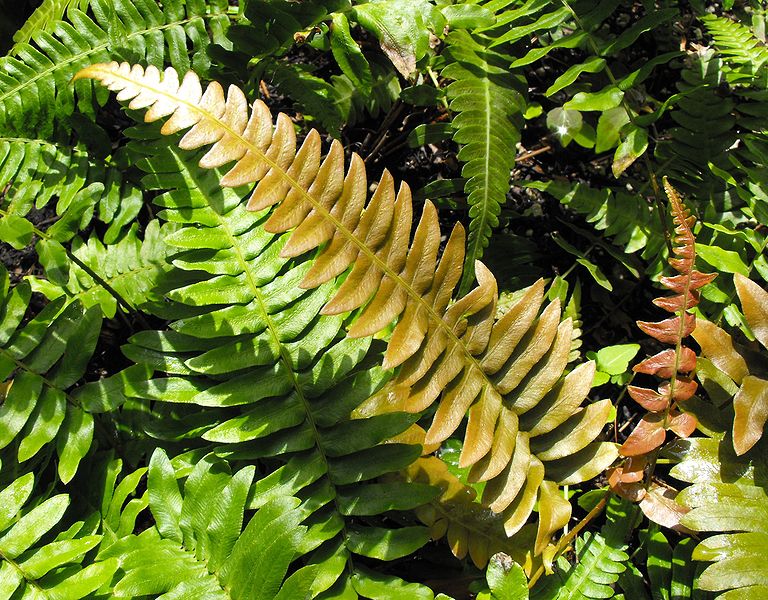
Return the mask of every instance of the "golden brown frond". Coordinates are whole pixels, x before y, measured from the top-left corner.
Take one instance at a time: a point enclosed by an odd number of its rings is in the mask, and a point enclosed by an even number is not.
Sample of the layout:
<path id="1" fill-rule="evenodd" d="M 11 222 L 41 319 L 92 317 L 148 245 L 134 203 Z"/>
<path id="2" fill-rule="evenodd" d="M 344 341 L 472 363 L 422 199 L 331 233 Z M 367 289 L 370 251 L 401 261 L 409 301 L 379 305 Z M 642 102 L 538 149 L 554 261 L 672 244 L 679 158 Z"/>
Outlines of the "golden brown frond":
<path id="1" fill-rule="evenodd" d="M 258 100 L 250 110 L 242 91 L 232 85 L 226 93 L 215 81 L 204 90 L 195 74 L 189 72 L 180 83 L 176 72 L 112 63 L 89 66 L 75 77 L 98 79 L 134 108 L 147 108 L 146 121 L 168 117 L 161 131 L 166 134 L 188 129 L 178 144 L 187 149 L 211 146 L 199 164 L 207 169 L 235 162 L 221 180 L 224 186 L 255 185 L 247 206 L 255 211 L 273 207 L 265 226 L 272 233 L 292 232 L 281 253 L 289 258 L 320 248 L 301 286 L 311 288 L 345 274 L 323 312 L 328 315 L 358 310 L 347 335 L 358 337 L 373 335 L 396 321 L 384 356 L 383 367 L 398 370 L 389 391 L 374 398 L 364 410 L 369 413 L 400 409 L 419 413 L 440 400 L 424 443 L 432 447 L 451 436 L 469 414 L 460 465 L 470 467 L 472 480 L 487 482 L 482 502 L 504 517 L 506 533 L 512 535 L 524 525 L 537 501 L 551 509 L 536 546 L 542 547 L 552 528 L 568 518 L 552 494 L 554 484 L 576 483 L 596 475 L 616 458 L 614 445 L 595 442 L 611 409 L 607 399 L 580 409 L 595 374 L 592 362 L 579 366 L 563 378 L 571 348 L 572 326 L 570 319 L 562 320 L 558 301 L 544 306 L 544 281 L 532 285 L 512 309 L 497 320 L 498 290 L 493 274 L 480 263 L 476 263 L 477 287 L 461 298 L 453 299 L 464 261 L 465 233 L 460 225 L 455 226 L 438 261 L 440 234 L 436 208 L 427 201 L 415 231 L 411 231 L 413 209 L 408 185 L 397 187 L 386 171 L 369 199 L 364 162 L 354 154 L 345 170 L 343 147 L 335 140 L 323 157 L 319 133 L 311 131 L 299 148 L 290 120 L 281 113 L 274 124 L 268 108 Z"/>

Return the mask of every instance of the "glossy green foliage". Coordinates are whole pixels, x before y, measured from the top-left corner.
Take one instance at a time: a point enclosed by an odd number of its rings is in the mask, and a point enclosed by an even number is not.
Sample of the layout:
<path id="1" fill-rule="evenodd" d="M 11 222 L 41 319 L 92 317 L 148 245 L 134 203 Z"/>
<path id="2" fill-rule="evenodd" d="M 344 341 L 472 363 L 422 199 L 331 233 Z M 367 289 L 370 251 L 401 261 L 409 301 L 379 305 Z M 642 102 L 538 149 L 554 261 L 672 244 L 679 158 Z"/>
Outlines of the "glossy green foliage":
<path id="1" fill-rule="evenodd" d="M 307 531 L 301 538 L 302 553 L 315 552 L 310 560 L 322 573 L 323 588 L 347 589 L 355 579 L 344 568 L 354 554 L 382 560 L 394 560 L 415 551 L 429 540 L 426 528 L 414 525 L 393 529 L 378 523 L 372 526 L 350 521 L 361 515 L 374 516 L 386 511 L 411 509 L 431 499 L 438 490 L 422 484 L 379 484 L 373 478 L 408 466 L 420 453 L 420 446 L 401 444 L 376 445 L 406 430 L 417 416 L 400 413 L 350 420 L 349 413 L 378 390 L 391 376 L 375 364 L 375 355 L 368 357 L 373 340 L 344 338 L 345 316 L 324 316 L 319 313 L 335 288 L 330 283 L 309 291 L 297 286 L 311 264 L 305 260 L 287 260 L 278 253 L 288 238 L 267 233 L 262 226 L 267 214 L 246 211 L 236 190 L 219 187 L 220 173 L 195 166 L 199 157 L 179 150 L 172 139 L 151 140 L 145 128 L 138 150 L 147 156 L 137 164 L 147 173 L 142 181 L 146 189 L 168 190 L 155 198 L 173 263 L 165 294 L 171 302 L 160 313 L 175 320 L 167 331 L 144 331 L 132 337 L 124 351 L 126 356 L 157 371 L 155 378 L 129 384 L 127 394 L 145 404 L 147 413 L 140 426 L 150 437 L 184 444 L 185 440 L 202 440 L 218 454 L 242 461 L 276 456 L 277 469 L 254 486 L 261 495 L 250 502 L 254 509 L 285 493 L 300 498 Z"/>
<path id="2" fill-rule="evenodd" d="M 24 24 L 13 36 L 14 45 L 8 53 L 12 55 L 16 54 L 21 48 L 21 44 L 29 42 L 32 36 L 39 31 L 46 31 L 50 32 L 56 22 L 63 18 L 65 12 L 72 8 L 76 8 L 82 11 L 86 10 L 90 0 L 43 0 Z"/>
<path id="3" fill-rule="evenodd" d="M 177 481 L 179 476 L 165 453 L 159 449 L 152 455 L 147 476 L 149 505 L 155 524 L 138 535 L 132 534 L 119 538 L 98 554 L 98 561 L 119 560 L 121 569 L 111 593 L 112 597 L 191 597 L 216 599 L 233 598 L 309 598 L 318 568 L 310 566 L 299 570 L 286 579 L 287 568 L 300 550 L 307 528 L 300 524 L 306 516 L 299 507 L 299 499 L 277 494 L 265 501 L 252 487 L 255 469 L 251 465 L 232 474 L 227 463 L 210 456 L 201 459 L 187 475 L 182 489 Z"/>
<path id="4" fill-rule="evenodd" d="M 104 241 L 110 243 L 119 237 L 122 229 L 135 218 L 143 203 L 139 190 L 124 180 L 122 174 L 102 160 L 89 157 L 84 147 L 66 148 L 38 139 L 0 138 L 0 181 L 7 182 L 8 186 L 0 202 L 3 213 L 24 217 L 34 210 L 54 205 L 57 225 L 48 228 L 47 234 L 58 241 L 69 241 L 77 231 L 85 228 L 94 216 L 109 226 L 104 235 Z"/>
<path id="5" fill-rule="evenodd" d="M 164 11 L 152 0 L 93 0 L 90 4 L 93 17 L 73 8 L 68 12 L 68 21 L 58 21 L 47 31 L 39 30 L 32 34 L 32 43 L 23 43 L 17 46 L 15 55 L 0 58 L 0 133 L 16 135 L 27 133 L 45 139 L 53 135 L 55 123 L 67 122 L 77 106 L 79 110 L 93 118 L 97 104 L 103 104 L 106 98 L 105 92 L 94 92 L 90 84 L 70 85 L 71 77 L 82 67 L 95 61 L 119 58 L 144 61 L 162 68 L 167 61 L 183 72 L 192 67 L 204 73 L 211 65 L 206 49 L 211 40 L 222 40 L 227 21 L 225 3 L 199 0 L 183 3 L 179 0 L 164 3 Z"/>
<path id="6" fill-rule="evenodd" d="M 101 326 L 101 314 L 98 308 L 85 309 L 80 302 L 65 303 L 64 297 L 49 304 L 36 314 L 29 307 L 31 292 L 29 283 L 23 282 L 9 289 L 8 272 L 3 268 L 0 274 L 4 291 L 0 316 L 0 377 L 3 381 L 3 400 L 0 406 L 0 445 L 3 463 L 12 462 L 35 464 L 46 461 L 55 453 L 58 457 L 58 478 L 66 484 L 73 478 L 80 462 L 91 446 L 94 428 L 93 416 L 74 399 L 72 388 L 84 374 L 97 342 Z"/>
<path id="7" fill-rule="evenodd" d="M 474 262 L 482 257 L 493 229 L 499 225 L 499 213 L 509 187 L 510 172 L 514 162 L 525 101 L 525 84 L 522 78 L 509 72 L 507 65 L 511 62 L 511 58 L 486 47 L 481 41 L 464 31 L 456 31 L 446 38 L 445 58 L 448 63 L 441 73 L 443 77 L 453 80 L 446 89 L 450 109 L 454 114 L 452 122 L 454 140 L 462 146 L 457 156 L 464 164 L 461 174 L 466 179 L 465 188 L 469 210 L 470 223 L 464 274 L 460 289 L 466 292 L 474 278 Z"/>
<path id="8" fill-rule="evenodd" d="M 91 534 L 82 522 L 64 530 L 60 523 L 70 503 L 68 494 L 41 495 L 32 473 L 26 473 L 0 490 L 0 592 L 4 598 L 21 597 L 68 598 L 74 600 L 93 597 L 94 592 L 109 582 L 120 564 L 117 559 L 96 562 L 84 561 L 86 554 L 99 544 L 102 536 Z"/>
<path id="9" fill-rule="evenodd" d="M 557 563 L 555 574 L 543 580 L 538 587 L 532 590 L 532 600 L 576 600 L 606 598 L 614 598 L 616 584 L 627 568 L 628 556 L 627 551 L 627 537 L 633 528 L 637 510 L 629 501 L 614 496 L 609 499 L 606 510 L 607 522 L 599 532 L 589 532 L 577 537 L 575 547 L 577 561 L 572 565 L 562 559 Z"/>

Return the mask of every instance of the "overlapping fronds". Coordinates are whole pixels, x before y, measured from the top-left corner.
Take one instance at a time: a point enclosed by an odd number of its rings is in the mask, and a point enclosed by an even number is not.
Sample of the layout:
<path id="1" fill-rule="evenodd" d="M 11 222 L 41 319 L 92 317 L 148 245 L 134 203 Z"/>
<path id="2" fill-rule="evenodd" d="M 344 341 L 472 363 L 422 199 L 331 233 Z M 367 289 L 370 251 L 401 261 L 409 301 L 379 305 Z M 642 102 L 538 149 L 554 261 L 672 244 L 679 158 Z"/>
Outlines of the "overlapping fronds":
<path id="1" fill-rule="evenodd" d="M 573 184 L 551 180 L 549 181 L 526 181 L 516 182 L 521 185 L 548 193 L 570 209 L 584 216 L 588 222 L 627 254 L 637 252 L 652 265 L 648 268 L 655 273 L 663 267 L 664 234 L 654 209 L 643 197 L 620 190 L 615 191 L 608 188 L 597 189 L 581 183 Z"/>
<path id="2" fill-rule="evenodd" d="M 693 396 L 698 386 L 691 376 L 696 367 L 696 353 L 683 344 L 683 339 L 692 333 L 696 325 L 696 317 L 689 311 L 699 303 L 699 289 L 713 280 L 717 274 L 704 274 L 694 268 L 696 255 L 693 229 L 695 219 L 686 208 L 675 190 L 665 178 L 664 182 L 675 226 L 673 255 L 668 262 L 679 274 L 661 279 L 662 284 L 673 293 L 669 296 L 656 298 L 653 303 L 675 316 L 658 322 L 638 322 L 638 328 L 661 343 L 674 346 L 644 360 L 632 368 L 634 372 L 658 377 L 664 380 L 656 390 L 634 385 L 628 386 L 627 390 L 632 398 L 648 411 L 628 437 L 619 450 L 622 455 L 634 459 L 626 465 L 613 470 L 610 481 L 614 489 L 627 496 L 642 500 L 645 496 L 642 482 L 644 463 L 643 458 L 664 444 L 669 429 L 681 437 L 688 437 L 696 429 L 696 419 L 692 414 L 678 411 L 678 403 L 683 403 Z"/>
<path id="3" fill-rule="evenodd" d="M 147 122 L 171 115 L 160 130 L 167 134 L 191 127 L 178 144 L 187 149 L 214 144 L 200 160 L 200 166 L 213 168 L 237 161 L 220 179 L 225 187 L 257 183 L 247 205 L 256 212 L 279 203 L 264 219 L 263 229 L 277 233 L 293 229 L 278 252 L 283 261 L 324 245 L 313 261 L 285 276 L 292 294 L 322 299 L 322 314 L 330 317 L 361 309 L 349 326 L 347 344 L 359 344 L 400 317 L 391 334 L 383 360 L 384 369 L 400 368 L 387 396 L 380 396 L 369 410 L 381 413 L 400 407 L 417 414 L 430 406 L 445 392 L 427 435 L 427 445 L 442 442 L 458 428 L 468 409 L 470 414 L 461 466 L 473 466 L 472 478 L 488 482 L 483 500 L 496 512 L 505 511 L 506 532 L 511 535 L 524 525 L 545 482 L 572 483 L 592 477 L 613 460 L 616 451 L 611 444 L 593 442 L 602 429 L 611 407 L 608 400 L 579 408 L 591 385 L 594 365 L 586 362 L 562 379 L 570 351 L 572 323 L 569 318 L 561 323 L 559 302 L 552 303 L 539 315 L 543 300 L 543 281 L 533 285 L 516 305 L 495 323 L 497 292 L 494 276 L 480 263 L 476 263 L 479 287 L 451 304 L 451 297 L 462 271 L 464 234 L 460 226 L 453 230 L 438 264 L 436 259 L 440 235 L 435 208 L 428 202 L 409 246 L 412 212 L 409 189 L 404 185 L 396 195 L 391 175 L 385 173 L 366 205 L 366 175 L 360 158 L 353 155 L 345 177 L 342 147 L 335 141 L 322 161 L 319 135 L 312 130 L 298 151 L 288 118 L 281 114 L 274 129 L 268 108 L 257 101 L 250 113 L 241 91 L 231 86 L 226 99 L 220 85 L 211 82 L 204 94 L 196 75 L 188 73 L 181 84 L 175 72 L 115 63 L 91 66 L 77 75 L 101 80 L 134 108 L 148 108 Z M 222 315 L 258 320 L 260 307 L 238 305 L 222 309 Z M 220 319 L 212 321 L 207 335 L 203 319 L 195 324 L 195 336 L 213 336 Z M 179 232 L 179 241 L 197 247 L 203 236 Z M 331 281 L 351 267 L 340 285 L 331 290 Z M 189 318 L 176 329 L 192 332 Z M 217 299 L 218 287 L 205 293 Z M 558 511 L 558 523 L 568 516 Z M 216 231 L 215 240 L 226 234 Z"/>
<path id="4" fill-rule="evenodd" d="M 31 472 L 19 477 L 0 491 L 0 580 L 4 597 L 25 597 L 68 598 L 74 600 L 91 597 L 96 590 L 111 580 L 119 565 L 118 559 L 111 559 L 82 566 L 86 554 L 100 543 L 101 536 L 90 534 L 83 523 L 65 530 L 59 524 L 70 503 L 68 494 L 59 494 L 48 497 L 32 494 L 35 489 L 35 477 Z M 63 529 L 55 538 L 54 531 Z"/>
<path id="5" fill-rule="evenodd" d="M 22 43 L 17 46 L 16 56 L 0 57 L 0 133 L 18 135 L 27 133 L 47 140 L 54 131 L 54 122 L 69 118 L 77 104 L 78 108 L 93 115 L 96 101 L 88 84 L 81 84 L 73 88 L 70 84 L 71 77 L 84 65 L 117 57 L 146 61 L 161 68 L 169 63 L 184 71 L 192 67 L 201 72 L 206 72 L 210 62 L 205 50 L 210 40 L 225 43 L 224 32 L 228 23 L 225 2 L 206 2 L 202 0 L 164 2 L 162 10 L 154 0 L 93 0 L 90 4 L 94 19 L 74 7 L 68 11 L 68 21 L 58 21 L 47 31 L 38 31 L 32 34 L 32 44 Z"/>
<path id="6" fill-rule="evenodd" d="M 766 515 L 768 511 L 768 494 L 764 487 L 744 484 L 714 482 L 697 483 L 681 491 L 676 500 L 691 510 L 683 519 L 683 524 L 693 531 L 719 533 L 705 539 L 694 549 L 692 557 L 696 560 L 713 562 L 699 576 L 696 584 L 699 589 L 722 593 L 716 596 L 724 600 L 744 600 L 763 597 L 768 593 L 768 532 L 766 528 Z"/>
<path id="7" fill-rule="evenodd" d="M 403 468 L 420 455 L 419 445 L 378 443 L 407 429 L 417 417 L 402 412 L 349 421 L 349 413 L 384 384 L 390 375 L 366 358 L 372 340 L 344 338 L 345 317 L 319 314 L 333 291 L 332 281 L 308 291 L 298 285 L 311 266 L 309 262 L 279 256 L 289 236 L 270 234 L 263 229 L 266 214 L 249 212 L 241 205 L 241 191 L 220 187 L 221 171 L 204 169 L 194 164 L 201 158 L 179 150 L 172 138 L 151 139 L 151 132 L 158 136 L 156 126 L 131 132 L 142 140 L 134 148 L 147 156 L 137 164 L 146 172 L 142 183 L 148 190 L 165 190 L 153 200 L 161 209 L 157 215 L 165 221 L 165 242 L 172 250 L 173 269 L 162 287 L 172 304 L 160 309 L 164 317 L 175 318 L 170 331 L 144 331 L 133 337 L 123 351 L 130 359 L 160 371 L 154 379 L 127 382 L 125 394 L 154 404 L 140 425 L 149 436 L 170 441 L 202 438 L 221 455 L 250 460 L 274 456 L 281 462 L 274 472 L 255 486 L 270 498 L 279 492 L 300 497 L 309 529 L 302 539 L 302 553 L 313 553 L 326 585 L 337 590 L 353 585 L 354 576 L 343 566 L 356 554 L 389 561 L 414 551 L 429 540 L 426 528 L 415 526 L 396 529 L 350 523 L 358 515 L 374 516 L 388 510 L 408 510 L 432 498 L 438 491 L 426 485 L 401 483 L 393 487 L 373 483 L 377 476 Z"/>
<path id="8" fill-rule="evenodd" d="M 732 337 L 717 325 L 700 319 L 692 335 L 701 347 L 702 354 L 711 362 L 725 382 L 721 381 L 721 385 L 737 390 L 733 397 L 734 420 L 731 432 L 734 449 L 738 455 L 746 454 L 761 438 L 768 415 L 768 373 L 760 362 L 765 360 L 766 354 L 754 356 L 744 348 L 741 352 L 735 348 Z M 768 293 L 756 283 L 739 274 L 735 274 L 735 284 L 747 324 L 764 349 L 768 351 Z"/>
<path id="9" fill-rule="evenodd" d="M 37 7 L 24 24 L 13 36 L 14 45 L 9 52 L 10 55 L 15 55 L 20 49 L 22 44 L 28 42 L 37 31 L 46 31 L 50 32 L 55 22 L 62 19 L 66 10 L 72 8 L 76 8 L 85 13 L 90 0 L 43 0 L 41 4 Z"/>
<path id="10" fill-rule="evenodd" d="M 64 297 L 49 304 L 32 318 L 26 317 L 32 291 L 27 282 L 22 282 L 9 290 L 8 272 L 3 268 L 0 274 L 3 292 L 0 319 L 0 375 L 3 400 L 0 406 L 0 446 L 6 455 L 13 453 L 20 464 L 33 459 L 44 461 L 55 452 L 58 456 L 58 476 L 64 483 L 69 482 L 75 474 L 81 460 L 90 448 L 94 429 L 93 416 L 81 407 L 69 390 L 84 374 L 98 339 L 101 326 L 101 314 L 98 307 L 85 310 L 80 302 L 65 304 Z"/>
<path id="11" fill-rule="evenodd" d="M 737 66 L 741 69 L 745 69 L 752 76 L 759 75 L 763 67 L 768 61 L 768 48 L 752 32 L 748 27 L 725 17 L 720 17 L 709 14 L 701 17 L 702 22 L 713 39 L 714 45 L 721 54 L 726 57 L 726 61 Z"/>
<path id="12" fill-rule="evenodd" d="M 706 198 L 709 194 L 722 189 L 724 185 L 710 176 L 709 163 L 724 166 L 723 156 L 736 140 L 734 108 L 734 98 L 719 93 L 719 89 L 724 80 L 721 61 L 713 56 L 715 52 L 708 50 L 689 56 L 686 67 L 681 73 L 681 78 L 676 85 L 680 94 L 671 117 L 677 125 L 667 130 L 667 137 L 656 144 L 655 155 L 658 160 L 662 164 L 671 181 L 686 192 L 694 193 L 701 198 Z"/>
<path id="13" fill-rule="evenodd" d="M 493 229 L 499 224 L 499 214 L 509 188 L 510 173 L 514 163 L 525 105 L 526 83 L 522 76 L 512 74 L 508 68 L 512 59 L 487 48 L 466 31 L 457 30 L 446 37 L 444 56 L 448 63 L 441 73 L 443 77 L 454 81 L 446 88 L 450 111 L 455 113 L 452 123 L 454 140 L 462 146 L 457 157 L 464 163 L 462 174 L 466 181 L 465 186 L 470 218 L 468 244 L 463 277 L 460 288 L 464 292 L 469 291 L 474 275 L 474 262 L 482 257 Z"/>
<path id="14" fill-rule="evenodd" d="M 106 317 L 113 318 L 119 308 L 124 311 L 134 311 L 141 307 L 149 313 L 153 312 L 151 303 L 163 300 L 160 290 L 164 275 L 171 267 L 165 259 L 169 251 L 162 239 L 159 222 L 153 219 L 147 226 L 142 236 L 138 235 L 137 226 L 133 226 L 114 244 L 106 245 L 94 234 L 85 242 L 75 237 L 71 246 L 71 254 L 89 269 L 90 273 L 84 270 L 76 263 L 70 264 L 68 275 L 63 281 L 54 282 L 37 278 L 29 278 L 32 290 L 44 294 L 50 301 L 65 295 L 69 301 L 78 300 L 87 308 L 98 305 Z M 94 281 L 92 273 L 99 279 Z"/>
<path id="15" fill-rule="evenodd" d="M 33 209 L 41 209 L 54 201 L 57 220 L 72 220 L 78 222 L 78 229 L 84 228 L 94 211 L 98 209 L 98 219 L 110 225 L 104 236 L 104 242 L 110 243 L 117 239 L 124 226 L 135 218 L 142 204 L 142 199 L 140 191 L 123 180 L 119 171 L 98 160 L 90 158 L 82 147 L 61 148 L 51 143 L 36 139 L 0 138 L 0 186 L 6 189 L 0 199 L 0 208 L 9 214 L 24 217 Z"/>
<path id="16" fill-rule="evenodd" d="M 132 534 L 120 538 L 98 554 L 97 561 L 119 562 L 121 570 L 112 592 L 113 597 L 167 596 L 219 599 L 239 598 L 288 599 L 308 598 L 317 592 L 319 569 L 316 565 L 305 566 L 285 578 L 291 562 L 299 554 L 308 528 L 301 524 L 306 516 L 299 499 L 277 493 L 270 497 L 252 488 L 255 467 L 246 467 L 232 474 L 227 463 L 209 455 L 199 461 L 180 490 L 175 469 L 164 452 L 158 449 L 153 455 L 148 469 L 147 494 L 155 525 L 138 535 Z M 249 512 L 258 507 L 254 515 Z"/>

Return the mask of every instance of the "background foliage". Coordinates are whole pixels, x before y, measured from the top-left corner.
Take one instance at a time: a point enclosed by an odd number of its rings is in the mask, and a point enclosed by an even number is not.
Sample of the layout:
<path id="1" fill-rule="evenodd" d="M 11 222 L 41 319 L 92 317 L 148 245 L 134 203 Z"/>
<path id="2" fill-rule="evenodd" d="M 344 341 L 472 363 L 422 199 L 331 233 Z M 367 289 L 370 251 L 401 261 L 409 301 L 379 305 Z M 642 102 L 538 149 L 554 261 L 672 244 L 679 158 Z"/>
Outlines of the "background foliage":
<path id="1" fill-rule="evenodd" d="M 766 592 L 766 454 L 763 430 L 768 417 L 768 261 L 768 164 L 765 8 L 758 2 L 479 0 L 251 0 L 234 4 L 215 0 L 45 0 L 0 3 L 0 257 L 0 596 L 54 598 L 755 598 Z"/>

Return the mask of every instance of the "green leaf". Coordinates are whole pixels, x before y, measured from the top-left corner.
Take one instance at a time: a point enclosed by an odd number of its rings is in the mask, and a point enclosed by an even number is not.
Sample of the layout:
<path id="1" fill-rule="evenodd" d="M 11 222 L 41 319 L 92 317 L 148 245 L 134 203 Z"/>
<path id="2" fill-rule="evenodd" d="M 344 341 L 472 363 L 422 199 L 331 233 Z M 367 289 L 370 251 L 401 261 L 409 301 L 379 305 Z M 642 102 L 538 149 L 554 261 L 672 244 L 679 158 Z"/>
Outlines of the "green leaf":
<path id="1" fill-rule="evenodd" d="M 625 108 L 620 106 L 606 111 L 601 114 L 598 120 L 596 135 L 596 142 L 595 151 L 598 153 L 604 152 L 612 148 L 618 144 L 620 140 L 619 132 L 629 121 L 629 116 Z"/>
<path id="2" fill-rule="evenodd" d="M 568 110 L 558 107 L 548 112 L 547 117 L 547 127 L 557 135 L 563 146 L 567 146 L 576 134 L 578 133 L 582 126 L 582 116 L 580 112 L 573 110 Z"/>
<path id="3" fill-rule="evenodd" d="M 595 73 L 602 71 L 606 63 L 604 59 L 596 56 L 592 56 L 583 63 L 577 64 L 570 67 L 563 74 L 559 76 L 551 86 L 546 90 L 545 95 L 549 97 L 571 84 L 584 72 Z"/>
<path id="4" fill-rule="evenodd" d="M 428 600 L 433 600 L 434 596 L 433 592 L 427 587 L 417 583 L 408 583 L 397 577 L 376 572 L 367 569 L 357 564 L 352 577 L 354 589 L 363 597 L 375 600 Z"/>
<path id="5" fill-rule="evenodd" d="M 344 74 L 366 95 L 371 94 L 372 76 L 370 67 L 359 47 L 351 35 L 348 20 L 343 12 L 333 13 L 330 31 L 330 43 L 333 56 Z"/>
<path id="6" fill-rule="evenodd" d="M 627 371 L 630 362 L 636 355 L 640 349 L 640 344 L 623 344 L 605 347 L 599 350 L 596 354 L 596 365 L 598 370 L 610 375 L 620 375 Z"/>
<path id="7" fill-rule="evenodd" d="M 34 473 L 28 473 L 16 479 L 16 480 L 0 492 L 0 531 L 5 530 L 11 523 L 28 499 L 34 487 Z"/>
<path id="8" fill-rule="evenodd" d="M 612 170 L 614 177 L 619 178 L 638 158 L 644 154 L 648 146 L 648 136 L 646 130 L 642 128 L 631 126 L 630 130 L 620 144 L 615 153 L 612 165 Z"/>
<path id="9" fill-rule="evenodd" d="M 147 483 L 150 509 L 154 518 L 156 526 L 162 537 L 182 543 L 183 537 L 179 524 L 183 500 L 178 485 L 175 472 L 164 450 L 158 448 L 154 451 L 150 460 Z"/>
<path id="10" fill-rule="evenodd" d="M 19 563 L 25 574 L 34 579 L 39 579 L 53 569 L 65 564 L 76 561 L 84 556 L 88 551 L 97 546 L 102 538 L 99 534 L 75 539 L 65 539 L 52 542 L 36 550 Z"/>
<path id="11" fill-rule="evenodd" d="M 445 21 L 437 8 L 425 0 L 385 0 L 378 2 L 372 2 L 356 5 L 352 12 L 358 23 L 376 36 L 384 53 L 391 61 L 400 74 L 408 80 L 416 71 L 416 62 L 424 56 L 429 48 L 429 39 L 430 31 L 442 33 Z"/>
<path id="12" fill-rule="evenodd" d="M 57 438 L 57 453 L 59 457 L 58 472 L 60 478 L 63 483 L 68 483 L 74 476 L 82 459 L 90 449 L 93 436 L 94 424 L 93 416 L 79 408 L 71 405 L 67 407 L 66 417 Z"/>
<path id="13" fill-rule="evenodd" d="M 475 4 L 462 3 L 443 6 L 440 9 L 448 24 L 453 29 L 475 29 L 483 27 L 490 27 L 495 23 L 496 19 L 493 12 L 482 6 Z"/>
<path id="14" fill-rule="evenodd" d="M 618 106 L 621 102 L 625 93 L 614 86 L 608 86 L 602 90 L 595 92 L 579 92 L 562 107 L 567 110 L 594 111 L 604 111 L 612 109 Z"/>
<path id="15" fill-rule="evenodd" d="M 0 551 L 6 557 L 12 559 L 17 557 L 29 548 L 58 523 L 69 505 L 69 495 L 61 494 L 52 497 L 33 509 L 18 520 L 14 526 L 0 539 Z"/>
<path id="16" fill-rule="evenodd" d="M 356 554 L 385 561 L 397 559 L 412 554 L 427 543 L 430 539 L 429 529 L 425 527 L 405 527 L 397 529 L 391 529 L 372 527 L 354 527 L 349 530 L 347 541 L 347 548 Z"/>
<path id="17" fill-rule="evenodd" d="M 93 563 L 51 588 L 45 590 L 46 596 L 54 600 L 79 600 L 88 596 L 110 581 L 120 565 L 118 558 L 113 558 L 104 561 Z"/>
<path id="18" fill-rule="evenodd" d="M 670 600 L 670 590 L 672 574 L 672 548 L 663 533 L 658 530 L 658 526 L 652 526 L 651 530 L 649 530 L 646 542 L 648 552 L 647 565 L 650 582 L 651 591 L 653 600 Z"/>
<path id="19" fill-rule="evenodd" d="M 21 431 L 33 411 L 42 389 L 43 381 L 41 377 L 28 371 L 24 371 L 15 378 L 5 399 L 0 408 L 0 448 L 3 448 L 12 442 Z"/>
<path id="20" fill-rule="evenodd" d="M 420 124 L 412 130 L 407 139 L 409 147 L 414 148 L 433 143 L 440 143 L 450 138 L 453 130 L 451 124 Z"/>
<path id="21" fill-rule="evenodd" d="M 340 512 L 345 515 L 376 515 L 389 510 L 409 510 L 425 504 L 440 494 L 440 490 L 430 485 L 400 482 L 402 483 L 374 484 L 366 484 L 353 486 L 351 490 L 340 491 L 337 500 Z"/>
<path id="22" fill-rule="evenodd" d="M 17 250 L 21 250 L 27 246 L 31 241 L 34 234 L 34 226 L 26 218 L 13 214 L 9 214 L 0 218 L 0 241 L 7 243 Z"/>
<path id="23" fill-rule="evenodd" d="M 528 600 L 529 596 L 526 576 L 521 567 L 510 557 L 503 553 L 497 553 L 491 557 L 486 574 L 486 579 L 493 596 L 499 600 Z"/>
<path id="24" fill-rule="evenodd" d="M 57 241 L 50 239 L 41 239 L 36 245 L 36 250 L 38 254 L 40 263 L 44 267 L 46 275 L 51 282 L 65 287 L 69 280 L 69 259 L 63 246 Z"/>
<path id="25" fill-rule="evenodd" d="M 738 273 L 748 277 L 750 273 L 750 269 L 743 261 L 739 253 L 734 251 L 726 250 L 717 246 L 696 243 L 696 247 L 697 255 L 703 260 L 714 267 L 721 272 Z"/>

